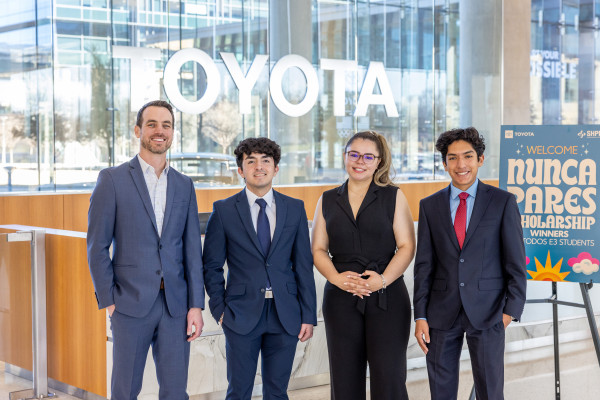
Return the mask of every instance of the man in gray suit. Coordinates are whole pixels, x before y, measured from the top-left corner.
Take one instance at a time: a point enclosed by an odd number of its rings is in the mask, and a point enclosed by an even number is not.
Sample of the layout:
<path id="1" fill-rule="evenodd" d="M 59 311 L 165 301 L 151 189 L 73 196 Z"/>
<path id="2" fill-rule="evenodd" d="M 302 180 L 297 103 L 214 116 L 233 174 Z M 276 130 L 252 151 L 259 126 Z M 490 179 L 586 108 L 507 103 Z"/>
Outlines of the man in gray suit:
<path id="1" fill-rule="evenodd" d="M 201 312 L 204 307 L 204 295 L 200 230 L 194 186 L 191 180 L 168 165 L 165 154 L 172 144 L 174 129 L 174 115 L 171 105 L 163 101 L 152 101 L 138 111 L 135 134 L 140 140 L 140 153 L 127 163 L 101 171 L 90 202 L 87 239 L 88 259 L 99 308 L 108 308 L 113 336 L 113 366 L 110 398 L 118 400 L 136 399 L 140 391 L 148 348 L 152 346 L 160 390 L 159 399 L 180 400 L 189 398 L 186 392 L 190 348 L 188 343 L 200 335 L 203 325 Z M 112 243 L 112 259 L 108 251 Z"/>

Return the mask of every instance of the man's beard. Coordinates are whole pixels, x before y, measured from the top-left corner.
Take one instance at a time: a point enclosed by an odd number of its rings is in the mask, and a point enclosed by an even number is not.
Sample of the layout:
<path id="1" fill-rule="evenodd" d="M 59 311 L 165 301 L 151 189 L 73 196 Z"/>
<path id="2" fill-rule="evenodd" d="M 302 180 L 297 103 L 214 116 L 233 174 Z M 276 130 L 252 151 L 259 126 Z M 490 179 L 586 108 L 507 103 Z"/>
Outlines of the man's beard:
<path id="1" fill-rule="evenodd" d="M 165 145 L 163 149 L 163 147 L 153 146 L 152 139 L 151 137 L 148 141 L 143 140 L 142 139 L 141 144 L 143 148 L 154 154 L 163 154 L 167 152 L 171 146 L 172 142 L 172 140 L 167 142 L 167 138 L 163 138 L 165 139 Z"/>

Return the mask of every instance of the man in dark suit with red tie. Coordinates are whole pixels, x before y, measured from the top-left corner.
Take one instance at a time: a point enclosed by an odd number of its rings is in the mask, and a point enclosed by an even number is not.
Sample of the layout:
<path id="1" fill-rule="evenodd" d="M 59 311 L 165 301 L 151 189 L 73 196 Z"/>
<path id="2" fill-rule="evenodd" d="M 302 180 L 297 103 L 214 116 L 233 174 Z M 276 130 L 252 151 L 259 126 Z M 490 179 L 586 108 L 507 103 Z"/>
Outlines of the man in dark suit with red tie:
<path id="1" fill-rule="evenodd" d="M 470 354 L 477 400 L 503 399 L 505 329 L 511 321 L 520 319 L 525 303 L 526 291 L 525 253 L 520 215 L 514 195 L 477 180 L 477 170 L 483 165 L 485 144 L 475 127 L 445 131 L 437 140 L 436 147 L 441 153 L 445 169 L 451 177 L 451 185 L 420 201 L 417 250 L 414 272 L 414 310 L 416 323 L 415 336 L 426 357 L 432 399 L 457 399 L 460 355 L 465 334 Z"/>

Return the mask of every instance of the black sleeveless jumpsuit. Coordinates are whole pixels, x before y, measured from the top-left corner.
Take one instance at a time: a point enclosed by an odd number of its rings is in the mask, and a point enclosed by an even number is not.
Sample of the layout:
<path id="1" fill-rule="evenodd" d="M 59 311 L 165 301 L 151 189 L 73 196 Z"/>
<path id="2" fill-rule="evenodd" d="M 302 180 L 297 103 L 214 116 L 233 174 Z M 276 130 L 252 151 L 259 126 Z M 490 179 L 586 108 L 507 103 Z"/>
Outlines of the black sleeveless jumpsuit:
<path id="1" fill-rule="evenodd" d="M 329 356 L 331 379 L 331 398 L 337 400 L 361 400 L 366 398 L 366 370 L 368 362 L 370 374 L 371 399 L 379 400 L 408 399 L 406 388 L 406 352 L 410 333 L 411 319 L 410 299 L 402 276 L 382 291 L 374 292 L 363 300 L 327 282 L 324 291 L 323 309 Z M 391 186 L 380 187 L 372 183 L 361 205 L 355 221 L 349 202 L 347 182 L 339 187 L 323 193 L 322 207 L 329 241 L 329 253 L 338 272 L 351 271 L 361 273 L 368 269 L 383 273 L 396 250 L 396 243 L 393 230 L 393 221 L 398 187 Z"/>

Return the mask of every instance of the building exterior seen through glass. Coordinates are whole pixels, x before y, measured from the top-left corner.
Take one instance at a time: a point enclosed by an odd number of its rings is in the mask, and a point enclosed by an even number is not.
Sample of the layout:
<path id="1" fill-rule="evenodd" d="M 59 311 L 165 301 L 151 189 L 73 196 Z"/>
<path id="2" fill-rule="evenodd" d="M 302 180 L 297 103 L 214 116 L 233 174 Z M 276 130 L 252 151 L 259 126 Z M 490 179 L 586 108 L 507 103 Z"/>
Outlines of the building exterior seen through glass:
<path id="1" fill-rule="evenodd" d="M 502 1 L 454 0 L 178 0 L 0 0 L 0 168 L 0 191 L 44 191 L 88 189 L 94 186 L 99 170 L 128 161 L 137 152 L 138 143 L 132 132 L 138 108 L 147 101 L 159 98 L 170 100 L 176 107 L 176 135 L 171 151 L 174 167 L 193 177 L 198 187 L 240 185 L 232 150 L 245 137 L 267 136 L 281 144 L 282 156 L 276 185 L 337 183 L 345 179 L 342 164 L 343 144 L 353 132 L 370 129 L 385 135 L 392 149 L 397 181 L 446 179 L 443 166 L 435 150 L 435 139 L 443 130 L 475 124 L 487 139 L 486 161 L 497 159 L 499 148 L 501 82 L 500 71 L 501 49 Z M 531 123 L 536 124 L 593 123 L 600 115 L 600 107 L 596 104 L 598 28 L 599 0 L 531 1 Z M 215 99 L 201 113 L 182 109 L 168 92 L 166 67 L 174 56 L 196 48 L 208 57 L 205 63 L 187 59 L 170 78 L 186 105 L 213 95 Z M 481 178 L 497 178 L 497 167 L 487 162 L 480 171 Z M 289 112 L 307 104 L 300 116 Z M 492 19 L 480 20 L 481 9 Z M 250 87 L 240 88 L 240 82 L 254 83 Z M 481 54 L 472 55 L 476 43 Z"/>

